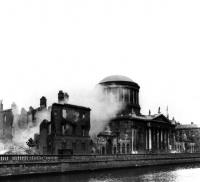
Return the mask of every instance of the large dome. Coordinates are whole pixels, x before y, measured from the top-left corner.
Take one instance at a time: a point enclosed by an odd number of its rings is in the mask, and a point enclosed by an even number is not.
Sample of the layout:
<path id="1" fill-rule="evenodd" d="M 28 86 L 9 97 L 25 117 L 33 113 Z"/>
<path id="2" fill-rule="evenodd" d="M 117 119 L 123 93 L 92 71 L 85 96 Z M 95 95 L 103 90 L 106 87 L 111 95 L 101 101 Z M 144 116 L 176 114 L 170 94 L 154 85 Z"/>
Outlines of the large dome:
<path id="1" fill-rule="evenodd" d="M 129 77 L 121 75 L 110 75 L 112 76 L 108 76 L 104 78 L 104 79 L 99 82 L 101 84 L 109 84 L 114 82 L 120 84 L 126 85 L 126 84 L 130 85 L 128 84 L 133 85 L 139 87 L 139 85 L 131 79 Z"/>
<path id="2" fill-rule="evenodd" d="M 121 75 L 113 75 L 106 77 L 100 81 L 100 83 L 113 82 L 130 82 L 134 83 L 136 82 L 132 82 L 134 81 L 128 77 Z"/>
<path id="3" fill-rule="evenodd" d="M 139 91 L 140 87 L 137 83 L 133 82 L 133 80 L 128 77 L 120 75 L 113 75 L 106 77 L 102 80 L 101 80 L 99 84 L 103 87 L 103 91 L 105 92 L 105 95 L 109 96 L 110 94 L 114 95 L 116 99 L 120 102 L 123 102 L 124 106 L 124 108 L 119 112 L 126 113 L 130 113 L 134 111 L 135 113 L 139 115 L 140 114 L 139 95 Z"/>

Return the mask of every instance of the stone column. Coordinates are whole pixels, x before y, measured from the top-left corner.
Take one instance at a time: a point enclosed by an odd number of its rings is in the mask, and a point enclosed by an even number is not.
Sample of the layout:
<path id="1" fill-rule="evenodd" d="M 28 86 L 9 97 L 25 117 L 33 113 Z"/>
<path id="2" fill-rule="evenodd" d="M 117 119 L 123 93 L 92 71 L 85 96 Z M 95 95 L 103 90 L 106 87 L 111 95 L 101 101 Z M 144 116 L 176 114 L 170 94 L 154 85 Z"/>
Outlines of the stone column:
<path id="1" fill-rule="evenodd" d="M 149 128 L 149 150 L 153 149 L 152 148 L 152 141 L 151 128 Z"/>
<path id="2" fill-rule="evenodd" d="M 148 139 L 151 140 L 151 150 L 153 150 L 155 146 L 155 129 L 151 128 L 150 127 L 151 131 L 151 138 Z"/>
<path id="3" fill-rule="evenodd" d="M 175 134 L 175 130 L 173 133 L 173 145 L 174 147 L 176 141 Z"/>
<path id="4" fill-rule="evenodd" d="M 153 142 L 154 144 L 152 146 L 153 149 L 157 150 L 157 130 L 155 128 L 153 133 L 152 131 L 152 135 L 154 138 Z M 156 148 L 153 148 L 154 147 Z"/>
<path id="5" fill-rule="evenodd" d="M 145 129 L 146 133 L 146 137 L 145 137 L 146 139 L 145 143 L 146 141 L 146 150 L 148 150 L 148 145 L 149 147 L 148 140 L 148 129 Z"/>
<path id="6" fill-rule="evenodd" d="M 161 137 L 161 141 L 160 144 L 161 142 L 161 147 L 159 148 L 163 149 L 163 133 L 161 128 L 160 133 Z"/>
<path id="7" fill-rule="evenodd" d="M 134 134 L 135 140 L 134 138 L 135 143 L 135 147 L 134 149 L 136 152 L 137 148 L 137 137 L 138 139 L 137 135 L 138 133 L 136 128 Z"/>
<path id="8" fill-rule="evenodd" d="M 132 136 L 132 140 L 130 141 L 132 141 L 131 146 L 131 153 L 134 153 L 134 128 L 132 128 L 132 134 L 131 132 Z"/>
<path id="9" fill-rule="evenodd" d="M 169 138 L 169 130 L 167 130 L 167 148 L 169 151 L 169 143 L 170 145 Z"/>
<path id="10" fill-rule="evenodd" d="M 168 150 L 168 133 L 167 135 L 168 131 L 166 129 L 165 134 L 165 138 L 166 150 Z"/>
<path id="11" fill-rule="evenodd" d="M 161 142 L 161 129 L 159 129 L 159 149 L 160 151 L 162 147 Z"/>
<path id="12" fill-rule="evenodd" d="M 157 150 L 159 150 L 159 130 L 157 128 L 156 132 L 157 138 Z"/>
<path id="13" fill-rule="evenodd" d="M 165 150 L 166 149 L 165 136 L 165 130 L 163 130 L 163 149 Z"/>

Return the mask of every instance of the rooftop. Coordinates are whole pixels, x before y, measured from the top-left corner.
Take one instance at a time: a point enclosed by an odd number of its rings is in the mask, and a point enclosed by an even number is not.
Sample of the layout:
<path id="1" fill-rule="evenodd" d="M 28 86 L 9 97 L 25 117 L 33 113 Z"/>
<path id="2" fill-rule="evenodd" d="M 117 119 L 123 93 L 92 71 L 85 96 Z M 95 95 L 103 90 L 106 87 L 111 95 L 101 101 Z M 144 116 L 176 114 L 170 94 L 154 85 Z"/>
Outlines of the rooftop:
<path id="1" fill-rule="evenodd" d="M 100 81 L 100 83 L 111 82 L 120 81 L 133 82 L 133 80 L 128 77 L 120 75 L 113 75 L 106 77 Z"/>
<path id="2" fill-rule="evenodd" d="M 148 115 L 142 115 L 131 114 L 127 115 L 122 115 L 117 117 L 116 119 L 122 119 L 120 118 L 127 119 L 136 119 L 146 121 L 150 121 L 161 122 L 170 123 L 169 119 L 162 114 Z M 156 120 L 157 119 L 159 120 Z"/>
<path id="3" fill-rule="evenodd" d="M 181 125 L 177 125 L 176 128 L 177 129 L 192 129 L 199 128 L 198 125 L 194 124 L 179 124 Z"/>
<path id="4" fill-rule="evenodd" d="M 77 105 L 67 104 L 63 104 L 55 103 L 51 106 L 67 107 L 79 109 L 83 109 L 88 110 L 90 111 L 91 109 L 87 107 Z"/>

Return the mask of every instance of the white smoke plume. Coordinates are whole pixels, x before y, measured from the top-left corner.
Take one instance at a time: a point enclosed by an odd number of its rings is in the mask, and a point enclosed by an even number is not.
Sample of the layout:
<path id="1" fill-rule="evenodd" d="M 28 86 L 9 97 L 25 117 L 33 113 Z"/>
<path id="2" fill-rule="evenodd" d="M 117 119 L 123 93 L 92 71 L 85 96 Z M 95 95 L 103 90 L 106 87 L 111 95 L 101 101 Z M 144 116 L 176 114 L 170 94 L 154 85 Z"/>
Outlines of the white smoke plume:
<path id="1" fill-rule="evenodd" d="M 118 101 L 115 96 L 116 95 L 111 94 L 107 95 L 105 94 L 102 87 L 100 86 L 96 86 L 94 90 L 90 91 L 73 91 L 71 94 L 70 99 L 70 103 L 88 107 L 91 108 L 91 123 L 90 136 L 94 137 L 104 130 L 105 128 L 108 124 L 111 119 L 115 117 L 118 112 L 124 107 L 123 103 Z"/>
<path id="2" fill-rule="evenodd" d="M 96 136 L 105 129 L 111 119 L 116 116 L 117 113 L 124 107 L 123 103 L 118 101 L 115 96 L 111 94 L 107 95 L 106 96 L 101 86 L 96 86 L 94 90 L 90 91 L 75 91 L 71 92 L 70 99 L 70 103 L 91 108 L 91 119 L 90 121 L 91 125 L 90 132 L 90 136 L 94 137 Z M 19 113 L 19 109 L 14 102 L 11 107 L 14 118 L 13 123 L 13 135 L 12 146 L 17 146 L 17 150 L 23 149 L 28 147 L 26 143 L 30 137 L 34 139 L 34 135 L 39 133 L 39 129 L 41 122 L 45 119 L 50 121 L 50 117 L 51 113 L 50 109 L 45 108 L 41 109 L 37 109 L 33 118 L 31 113 L 30 115 L 30 109 L 28 113 L 23 107 Z M 68 96 L 66 93 L 65 96 L 66 104 L 68 100 Z M 5 150 L 5 144 L 2 143 L 2 144 Z M 21 153 L 23 152 L 18 152 Z"/>
<path id="3" fill-rule="evenodd" d="M 14 115 L 13 128 L 13 143 L 16 145 L 24 147 L 27 147 L 26 142 L 27 142 L 29 138 L 34 138 L 34 135 L 39 133 L 39 127 L 41 122 L 45 119 L 48 119 L 46 120 L 50 121 L 50 110 L 43 108 L 42 110 L 38 110 L 35 114 L 34 118 L 33 118 L 31 113 L 29 113 L 23 108 L 21 109 L 21 113 L 19 113 L 19 110 L 17 106 L 13 104 L 16 107 L 12 107 L 13 117 Z"/>

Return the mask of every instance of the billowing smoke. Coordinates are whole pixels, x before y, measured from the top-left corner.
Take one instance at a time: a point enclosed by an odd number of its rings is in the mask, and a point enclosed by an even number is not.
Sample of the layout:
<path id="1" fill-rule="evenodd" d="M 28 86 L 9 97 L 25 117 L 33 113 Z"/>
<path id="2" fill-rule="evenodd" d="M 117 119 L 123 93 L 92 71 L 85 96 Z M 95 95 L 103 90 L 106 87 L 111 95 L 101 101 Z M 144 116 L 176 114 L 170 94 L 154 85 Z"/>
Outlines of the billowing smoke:
<path id="1" fill-rule="evenodd" d="M 111 94 L 107 95 L 104 93 L 103 88 L 99 85 L 97 86 L 96 86 L 94 90 L 90 91 L 76 91 L 71 93 L 70 100 L 71 103 L 83 106 L 90 107 L 91 109 L 91 123 L 90 136 L 95 136 L 102 132 L 108 124 L 111 119 L 116 116 L 117 113 L 124 107 L 123 103 L 116 99 L 115 95 Z"/>
<path id="2" fill-rule="evenodd" d="M 91 108 L 91 123 L 90 136 L 94 137 L 104 130 L 107 125 L 112 118 L 115 117 L 118 112 L 124 107 L 123 103 L 116 99 L 116 96 L 112 94 L 106 95 L 103 90 L 102 86 L 96 86 L 94 90 L 90 91 L 74 91 L 70 93 L 70 103 Z M 39 128 L 42 121 L 45 120 L 51 121 L 50 120 L 51 111 L 45 107 L 41 108 L 34 109 L 30 107 L 29 111 L 27 111 L 23 108 L 20 110 L 14 102 L 11 107 L 12 109 L 12 113 L 14 117 L 13 124 L 13 131 L 12 135 L 13 135 L 12 143 L 8 144 L 14 147 L 18 149 L 19 153 L 24 153 L 20 150 L 25 148 L 27 149 L 28 147 L 26 143 L 30 138 L 34 139 L 34 135 L 39 133 Z M 67 103 L 68 99 L 68 94 L 64 94 L 64 103 Z M 5 150 L 5 148 L 11 148 L 9 147 L 5 147 L 7 144 L 3 143 L 1 147 L 3 146 Z"/>
<path id="3" fill-rule="evenodd" d="M 50 121 L 50 110 L 49 110 L 45 108 L 38 110 L 34 113 L 30 111 L 28 112 L 23 108 L 22 108 L 20 113 L 19 110 L 16 104 L 12 104 L 12 112 L 14 117 L 13 124 L 13 144 L 19 146 L 23 147 L 27 147 L 26 142 L 27 142 L 29 138 L 34 138 L 34 135 L 38 133 L 39 133 L 39 127 L 41 122 L 45 119 L 48 119 L 46 120 Z"/>

